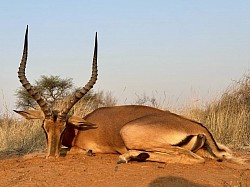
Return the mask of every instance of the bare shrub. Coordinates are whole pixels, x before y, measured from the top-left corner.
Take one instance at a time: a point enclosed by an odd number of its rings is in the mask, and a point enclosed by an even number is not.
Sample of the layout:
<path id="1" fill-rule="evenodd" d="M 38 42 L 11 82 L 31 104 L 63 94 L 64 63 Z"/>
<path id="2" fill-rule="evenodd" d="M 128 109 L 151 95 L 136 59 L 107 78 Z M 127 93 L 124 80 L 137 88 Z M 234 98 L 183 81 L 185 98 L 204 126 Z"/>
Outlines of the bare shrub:
<path id="1" fill-rule="evenodd" d="M 141 95 L 135 94 L 137 98 L 132 104 L 141 105 L 149 106 L 154 107 L 159 109 L 163 109 L 165 104 L 166 99 L 166 95 L 164 91 L 164 95 L 163 99 L 160 97 L 156 97 L 157 93 L 158 94 L 156 90 L 155 95 L 153 92 L 151 96 L 150 96 L 145 93 Z"/>

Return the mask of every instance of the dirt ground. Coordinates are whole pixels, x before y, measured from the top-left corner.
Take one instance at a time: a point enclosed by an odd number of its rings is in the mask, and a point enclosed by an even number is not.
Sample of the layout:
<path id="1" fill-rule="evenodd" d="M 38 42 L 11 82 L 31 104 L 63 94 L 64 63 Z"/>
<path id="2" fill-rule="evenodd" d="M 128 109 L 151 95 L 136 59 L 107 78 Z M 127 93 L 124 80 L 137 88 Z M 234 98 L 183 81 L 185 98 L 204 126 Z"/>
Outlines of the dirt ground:
<path id="1" fill-rule="evenodd" d="M 153 162 L 133 162 L 126 164 L 115 165 L 119 155 L 111 154 L 99 154 L 91 157 L 84 155 L 69 155 L 55 159 L 56 158 L 45 159 L 45 153 L 37 153 L 21 156 L 15 153 L 0 153 L 0 186 L 6 187 L 21 186 L 29 187 L 38 186 L 65 186 L 69 187 L 74 186 L 83 186 L 122 187 L 134 187 L 147 186 L 151 187 L 158 186 L 240 186 L 250 186 L 250 161 L 247 161 L 245 165 L 240 165 L 227 162 L 217 162 L 213 160 L 209 160 L 202 164 L 190 165 L 161 163 Z M 244 157 L 250 158 L 250 154 L 244 153 Z"/>

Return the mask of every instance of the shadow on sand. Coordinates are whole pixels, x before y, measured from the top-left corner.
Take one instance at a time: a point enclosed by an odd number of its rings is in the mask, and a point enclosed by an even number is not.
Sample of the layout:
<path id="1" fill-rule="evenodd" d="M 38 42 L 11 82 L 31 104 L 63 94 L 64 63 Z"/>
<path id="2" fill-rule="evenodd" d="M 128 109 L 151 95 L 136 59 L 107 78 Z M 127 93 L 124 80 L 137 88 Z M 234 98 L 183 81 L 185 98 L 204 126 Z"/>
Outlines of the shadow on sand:
<path id="1" fill-rule="evenodd" d="M 151 182 L 148 186 L 149 187 L 208 187 L 208 186 L 195 183 L 184 178 L 173 176 L 167 176 L 165 177 L 161 177 L 157 178 Z"/>

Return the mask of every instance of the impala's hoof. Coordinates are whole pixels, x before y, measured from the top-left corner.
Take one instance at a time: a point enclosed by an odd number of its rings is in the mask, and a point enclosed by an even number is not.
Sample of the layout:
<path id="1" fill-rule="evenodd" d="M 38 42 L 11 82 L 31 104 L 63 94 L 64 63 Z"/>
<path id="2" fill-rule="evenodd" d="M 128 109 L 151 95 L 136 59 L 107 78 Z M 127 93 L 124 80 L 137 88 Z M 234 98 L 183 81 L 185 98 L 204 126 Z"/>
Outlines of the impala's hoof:
<path id="1" fill-rule="evenodd" d="M 135 160 L 139 162 L 143 162 L 148 158 L 150 157 L 148 153 L 141 153 L 137 156 L 136 156 Z"/>
<path id="2" fill-rule="evenodd" d="M 94 156 L 93 151 L 91 150 L 87 150 L 86 153 L 87 156 Z"/>

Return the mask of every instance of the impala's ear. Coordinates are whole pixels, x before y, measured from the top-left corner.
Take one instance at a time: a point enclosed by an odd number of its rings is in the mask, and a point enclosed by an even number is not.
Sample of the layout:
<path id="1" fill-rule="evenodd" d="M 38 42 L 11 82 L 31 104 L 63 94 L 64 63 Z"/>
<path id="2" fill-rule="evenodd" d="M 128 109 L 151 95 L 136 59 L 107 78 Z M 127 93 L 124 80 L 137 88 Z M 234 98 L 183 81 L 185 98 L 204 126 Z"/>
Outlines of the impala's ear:
<path id="1" fill-rule="evenodd" d="M 22 116 L 28 120 L 33 119 L 44 119 L 45 117 L 44 118 L 44 113 L 42 111 L 36 110 L 30 110 L 20 111 L 12 110 Z"/>
<path id="2" fill-rule="evenodd" d="M 93 124 L 88 122 L 82 118 L 77 116 L 70 116 L 67 121 L 68 123 L 72 124 L 77 127 L 86 126 L 96 126 Z"/>

